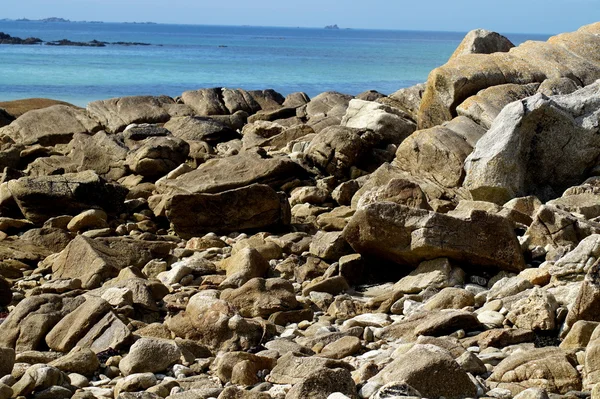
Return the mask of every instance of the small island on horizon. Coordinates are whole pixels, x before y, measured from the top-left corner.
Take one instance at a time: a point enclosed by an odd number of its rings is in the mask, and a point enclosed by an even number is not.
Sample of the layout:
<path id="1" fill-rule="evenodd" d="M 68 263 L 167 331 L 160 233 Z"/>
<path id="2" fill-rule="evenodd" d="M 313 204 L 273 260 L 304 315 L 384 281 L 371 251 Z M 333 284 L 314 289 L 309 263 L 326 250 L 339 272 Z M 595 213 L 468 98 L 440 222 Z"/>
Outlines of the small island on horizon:
<path id="1" fill-rule="evenodd" d="M 336 24 L 332 24 L 334 25 L 329 25 L 325 26 L 324 30 L 325 29 L 332 30 L 338 30 L 340 29 L 338 25 Z"/>
<path id="2" fill-rule="evenodd" d="M 71 20 L 59 17 L 48 17 L 50 18 L 36 19 L 30 19 L 26 18 L 12 19 L 8 18 L 0 19 L 0 21 L 9 22 L 32 22 L 55 23 L 88 23 L 99 24 L 106 23 L 103 21 L 71 21 Z M 155 22 L 148 21 L 146 22 L 115 22 L 113 23 L 132 24 L 145 24 L 154 25 L 159 23 Z"/>

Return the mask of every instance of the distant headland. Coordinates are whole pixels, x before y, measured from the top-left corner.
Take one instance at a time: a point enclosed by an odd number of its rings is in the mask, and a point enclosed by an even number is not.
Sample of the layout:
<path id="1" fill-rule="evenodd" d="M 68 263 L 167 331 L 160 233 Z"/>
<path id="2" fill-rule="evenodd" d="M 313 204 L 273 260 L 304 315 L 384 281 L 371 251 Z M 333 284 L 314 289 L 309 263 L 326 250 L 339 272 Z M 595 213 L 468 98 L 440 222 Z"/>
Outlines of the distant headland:
<path id="1" fill-rule="evenodd" d="M 8 18 L 0 19 L 0 22 L 4 21 L 5 22 L 31 22 L 54 23 L 91 23 L 98 24 L 105 23 L 102 21 L 72 21 L 68 19 L 57 17 L 48 17 L 50 18 L 36 19 L 21 18 L 17 19 L 10 19 Z M 155 22 L 118 22 L 116 23 L 133 24 L 158 24 Z"/>
<path id="2" fill-rule="evenodd" d="M 324 27 L 326 28 L 323 29 L 334 30 L 338 30 L 340 29 L 338 25 L 336 24 L 332 25 L 328 25 Z"/>

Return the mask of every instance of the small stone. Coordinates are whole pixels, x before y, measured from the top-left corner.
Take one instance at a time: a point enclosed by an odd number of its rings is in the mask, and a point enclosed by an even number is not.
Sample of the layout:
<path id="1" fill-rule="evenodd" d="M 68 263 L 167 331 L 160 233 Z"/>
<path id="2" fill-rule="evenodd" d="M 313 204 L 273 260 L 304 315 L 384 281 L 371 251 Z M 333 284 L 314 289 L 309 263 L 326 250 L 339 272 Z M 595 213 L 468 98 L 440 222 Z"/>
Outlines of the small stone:
<path id="1" fill-rule="evenodd" d="M 326 345 L 321 351 L 319 355 L 325 357 L 335 359 L 342 359 L 345 357 L 353 355 L 359 351 L 362 347 L 360 339 L 356 337 L 352 336 L 347 336 L 339 339 L 331 343 Z"/>
<path id="2" fill-rule="evenodd" d="M 77 232 L 86 230 L 101 229 L 108 227 L 107 222 L 107 215 L 104 211 L 96 209 L 90 209 L 79 214 L 72 218 L 67 226 L 68 231 Z"/>

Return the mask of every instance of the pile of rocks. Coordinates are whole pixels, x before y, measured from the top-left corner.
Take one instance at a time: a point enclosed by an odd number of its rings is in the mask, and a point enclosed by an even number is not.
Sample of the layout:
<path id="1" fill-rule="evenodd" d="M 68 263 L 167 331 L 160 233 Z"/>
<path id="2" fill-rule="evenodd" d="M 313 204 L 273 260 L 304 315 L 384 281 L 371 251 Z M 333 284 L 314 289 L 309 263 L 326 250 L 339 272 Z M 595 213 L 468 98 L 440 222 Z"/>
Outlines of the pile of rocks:
<path id="1" fill-rule="evenodd" d="M 427 83 L 386 96 L 372 91 L 353 97 L 328 91 L 312 99 L 300 92 L 284 98 L 273 90 L 207 89 L 185 92 L 180 98 L 139 96 L 92 102 L 85 110 L 61 103 L 46 107 L 20 102 L 18 115 L 3 109 L 6 121 L 0 132 L 0 397 L 7 398 L 260 398 L 397 398 L 583 398 L 600 396 L 600 179 L 600 51 L 600 22 L 542 42 L 528 42 L 516 48 L 500 35 L 478 29 L 468 35 L 447 64 L 432 72 Z"/>

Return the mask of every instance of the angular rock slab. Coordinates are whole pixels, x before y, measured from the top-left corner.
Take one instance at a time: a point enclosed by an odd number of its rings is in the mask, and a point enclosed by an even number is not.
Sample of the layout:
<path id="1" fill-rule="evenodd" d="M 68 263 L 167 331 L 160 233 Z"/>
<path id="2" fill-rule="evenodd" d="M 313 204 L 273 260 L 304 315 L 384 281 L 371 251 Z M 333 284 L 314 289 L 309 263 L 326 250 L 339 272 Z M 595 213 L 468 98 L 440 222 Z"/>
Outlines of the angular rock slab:
<path id="1" fill-rule="evenodd" d="M 538 94 L 521 101 L 514 102 L 505 107 L 494 121 L 490 129 L 478 142 L 474 150 L 465 161 L 466 175 L 463 186 L 471 191 L 474 200 L 484 200 L 501 204 L 513 198 L 534 194 L 544 201 L 558 196 L 566 189 L 583 181 L 588 170 L 596 164 L 596 160 L 600 153 L 599 119 L 600 115 L 600 81 L 568 95 L 548 97 Z"/>
<path id="2" fill-rule="evenodd" d="M 92 171 L 60 175 L 39 177 L 26 177 L 8 182 L 8 189 L 24 216 L 30 221 L 40 224 L 52 217 L 69 214 L 75 215 L 85 210 L 95 207 L 100 207 L 108 212 L 119 212 L 123 206 L 123 202 L 127 193 L 127 189 L 117 184 L 109 183 Z"/>
<path id="3" fill-rule="evenodd" d="M 344 230 L 344 236 L 348 242 L 357 252 L 388 259 L 400 264 L 418 265 L 421 261 L 444 257 L 461 262 L 466 262 L 474 265 L 495 267 L 507 271 L 519 272 L 524 269 L 525 264 L 518 240 L 510 224 L 506 219 L 480 211 L 473 211 L 468 218 L 457 218 L 446 215 L 387 202 L 381 202 L 368 205 L 357 211 Z"/>
<path id="4" fill-rule="evenodd" d="M 222 192 L 217 194 L 180 194 L 172 196 L 166 204 L 166 214 L 178 236 L 190 238 L 208 232 L 230 232 L 262 228 L 280 225 L 289 225 L 291 218 L 291 211 L 285 194 L 278 193 L 267 185 L 254 184 L 249 186 Z"/>

